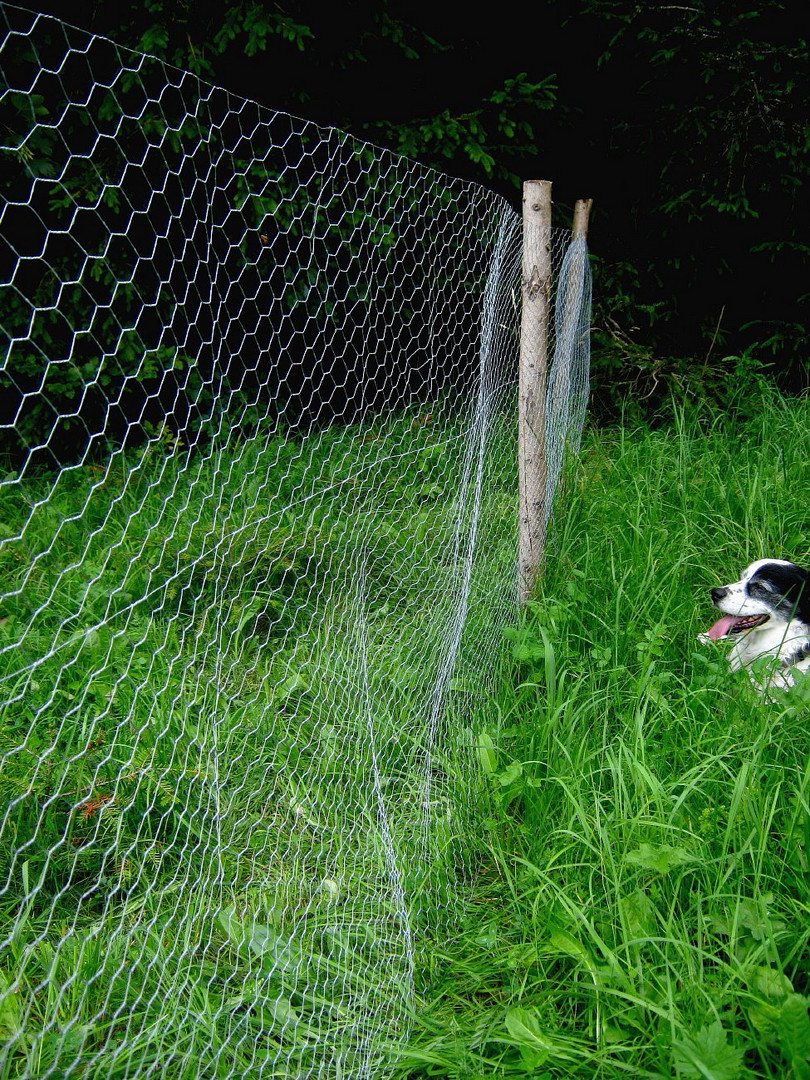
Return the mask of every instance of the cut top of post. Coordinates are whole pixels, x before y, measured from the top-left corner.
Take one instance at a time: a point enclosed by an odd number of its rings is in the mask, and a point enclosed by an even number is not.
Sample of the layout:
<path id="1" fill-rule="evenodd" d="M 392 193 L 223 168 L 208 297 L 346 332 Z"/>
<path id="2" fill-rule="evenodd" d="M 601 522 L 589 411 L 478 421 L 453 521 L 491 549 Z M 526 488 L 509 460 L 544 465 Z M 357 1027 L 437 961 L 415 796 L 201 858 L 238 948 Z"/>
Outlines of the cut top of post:
<path id="1" fill-rule="evenodd" d="M 523 185 L 523 211 L 524 223 L 528 219 L 535 219 L 537 224 L 541 226 L 550 227 L 551 223 L 551 196 L 552 182 L 543 180 L 537 181 L 526 181 Z"/>

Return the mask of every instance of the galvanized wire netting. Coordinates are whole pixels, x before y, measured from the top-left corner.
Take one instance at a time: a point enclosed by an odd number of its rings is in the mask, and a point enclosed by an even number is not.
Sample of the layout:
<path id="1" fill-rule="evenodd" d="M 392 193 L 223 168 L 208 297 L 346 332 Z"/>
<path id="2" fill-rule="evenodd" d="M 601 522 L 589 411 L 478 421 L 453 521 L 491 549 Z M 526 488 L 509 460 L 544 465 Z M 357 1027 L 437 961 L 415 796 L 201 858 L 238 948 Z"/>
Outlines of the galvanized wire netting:
<path id="1" fill-rule="evenodd" d="M 516 395 L 520 222 L 501 198 L 335 131 L 262 108 L 155 60 L 45 17 L 3 4 L 2 185 L 0 436 L 5 463 L 0 482 L 0 1071 L 12 1077 L 346 1077 L 386 1073 L 412 1016 L 415 963 L 441 926 L 456 919 L 472 880 L 466 839 L 476 827 L 475 725 L 516 588 Z M 549 460 L 579 436 L 587 386 L 587 266 L 562 267 L 568 235 L 553 234 L 559 289 L 580 295 L 551 344 Z"/>

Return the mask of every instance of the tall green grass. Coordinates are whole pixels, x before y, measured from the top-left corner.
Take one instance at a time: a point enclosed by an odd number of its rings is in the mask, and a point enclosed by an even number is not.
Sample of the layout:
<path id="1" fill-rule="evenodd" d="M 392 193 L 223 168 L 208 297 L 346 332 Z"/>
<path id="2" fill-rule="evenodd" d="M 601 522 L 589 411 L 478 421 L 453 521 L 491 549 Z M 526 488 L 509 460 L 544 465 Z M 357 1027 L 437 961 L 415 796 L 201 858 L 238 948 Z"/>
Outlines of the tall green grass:
<path id="1" fill-rule="evenodd" d="M 457 537 L 470 512 L 447 495 L 460 489 L 466 432 L 406 417 L 304 440 L 283 437 L 210 455 L 187 453 L 168 437 L 137 456 L 114 455 L 108 464 L 2 489 L 0 565 L 7 597 L 0 618 L 5 709 L 0 730 L 0 1040 L 0 1078 L 72 1075 L 97 1078 L 350 1075 L 353 1066 L 396 1077 L 809 1077 L 810 740 L 804 688 L 766 703 L 696 636 L 713 621 L 707 590 L 762 554 L 810 561 L 810 515 L 802 481 L 810 452 L 810 405 L 766 396 L 746 417 L 683 415 L 666 431 L 629 426 L 588 433 L 558 501 L 539 594 L 496 640 L 513 553 L 514 469 L 506 424 L 489 462 L 467 631 L 436 732 L 419 727 L 447 646 L 444 634 L 455 601 Z M 375 800 L 380 792 L 397 809 L 384 832 Z M 404 894 L 386 886 L 394 853 Z M 411 937 L 404 947 L 402 899 Z"/>
<path id="2" fill-rule="evenodd" d="M 810 1077 L 810 723 L 804 687 L 768 703 L 756 696 L 745 675 L 729 675 L 721 646 L 706 648 L 695 639 L 713 621 L 708 589 L 731 579 L 752 559 L 772 555 L 810 564 L 810 509 L 804 480 L 810 449 L 810 404 L 767 396 L 747 417 L 680 415 L 672 429 L 622 428 L 589 433 L 559 504 L 540 593 L 506 635 L 506 664 L 488 723 L 477 732 L 479 763 L 490 789 L 479 877 L 467 917 L 450 940 L 435 941 L 422 971 L 421 1012 L 397 1075 L 456 1077 L 678 1077 L 682 1078 Z"/>
<path id="3" fill-rule="evenodd" d="M 412 412 L 353 427 L 191 451 L 166 432 L 139 452 L 113 452 L 108 462 L 0 486 L 0 689 L 0 1077 L 66 1075 L 124 1077 L 156 1070 L 168 1077 L 334 1074 L 380 1059 L 372 1017 L 384 1017 L 389 1034 L 405 1031 L 412 976 L 410 922 L 437 924 L 454 889 L 455 856 L 469 771 L 460 768 L 458 745 L 433 700 L 456 607 L 473 502 L 464 467 L 478 435 L 459 421 Z M 472 580 L 475 616 L 463 644 L 468 668 L 494 622 L 487 598 L 511 570 L 514 460 L 493 452 L 486 467 L 487 559 Z M 453 693 L 480 699 L 480 687 Z"/>

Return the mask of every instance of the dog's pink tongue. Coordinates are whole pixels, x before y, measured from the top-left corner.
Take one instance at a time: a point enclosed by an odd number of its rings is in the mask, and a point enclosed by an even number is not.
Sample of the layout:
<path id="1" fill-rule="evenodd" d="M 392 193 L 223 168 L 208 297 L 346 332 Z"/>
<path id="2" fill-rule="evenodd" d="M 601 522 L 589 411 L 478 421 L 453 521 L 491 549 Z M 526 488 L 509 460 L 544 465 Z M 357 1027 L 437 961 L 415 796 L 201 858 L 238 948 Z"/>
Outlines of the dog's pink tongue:
<path id="1" fill-rule="evenodd" d="M 713 640 L 719 639 L 725 637 L 736 620 L 734 616 L 726 615 L 715 623 L 708 631 L 708 637 Z"/>

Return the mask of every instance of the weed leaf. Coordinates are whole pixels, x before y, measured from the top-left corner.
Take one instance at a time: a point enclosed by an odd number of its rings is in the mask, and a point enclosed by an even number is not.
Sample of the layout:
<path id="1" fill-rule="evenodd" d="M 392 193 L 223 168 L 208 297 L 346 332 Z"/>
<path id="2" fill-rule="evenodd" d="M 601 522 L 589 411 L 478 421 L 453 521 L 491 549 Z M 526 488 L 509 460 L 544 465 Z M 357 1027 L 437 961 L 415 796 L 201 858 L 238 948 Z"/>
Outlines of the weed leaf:
<path id="1" fill-rule="evenodd" d="M 6 978 L 2 970 L 0 970 L 0 991 L 2 995 L 0 999 L 0 1037 L 6 1040 L 16 1035 L 20 1029 L 22 1017 L 18 998 L 15 995 L 13 986 Z"/>
<path id="2" fill-rule="evenodd" d="M 270 927 L 252 921 L 241 923 L 235 919 L 233 906 L 218 913 L 217 920 L 231 942 L 243 952 L 245 945 L 252 954 L 269 962 L 273 967 L 281 970 L 294 969 L 300 964 L 301 958 L 300 948 L 294 943 L 280 935 Z"/>
<path id="3" fill-rule="evenodd" d="M 566 954 L 580 961 L 588 962 L 590 958 L 587 950 L 575 937 L 561 929 L 554 929 L 549 936 L 547 951 L 552 954 L 559 953 Z"/>
<path id="4" fill-rule="evenodd" d="M 682 848 L 665 845 L 660 846 L 644 843 L 635 850 L 626 854 L 626 862 L 644 869 L 650 870 L 665 876 L 670 870 L 694 861 L 692 856 Z"/>
<path id="5" fill-rule="evenodd" d="M 810 1022 L 807 999 L 798 994 L 791 994 L 782 1006 L 778 1021 L 778 1028 L 781 1050 L 791 1067 L 793 1074 L 801 1080 L 806 1080 L 810 1075 L 808 1060 L 810 1056 Z"/>
<path id="6" fill-rule="evenodd" d="M 654 907 L 646 893 L 640 889 L 636 889 L 633 893 L 621 900 L 621 906 L 630 934 L 635 938 L 645 938 L 655 933 L 656 925 Z"/>
<path id="7" fill-rule="evenodd" d="M 674 1060 L 677 1076 L 681 1077 L 700 1080 L 735 1080 L 741 1074 L 743 1051 L 729 1045 L 727 1033 L 719 1021 L 715 1021 L 712 1025 L 702 1028 L 696 1035 L 673 1041 Z"/>
<path id="8" fill-rule="evenodd" d="M 509 1009 L 506 1014 L 505 1021 L 506 1027 L 513 1043 L 519 1047 L 523 1061 L 531 1069 L 538 1068 L 547 1058 L 552 1057 L 562 1060 L 574 1060 L 576 1048 L 558 1039 L 553 1039 L 542 1032 L 536 1011 L 516 1006 Z"/>
<path id="9" fill-rule="evenodd" d="M 550 1049 L 542 1035 L 536 1014 L 533 1010 L 517 1007 L 508 1010 L 505 1018 L 506 1028 L 514 1043 L 519 1047 L 523 1063 L 530 1069 L 537 1069 L 545 1062 L 549 1055 Z"/>
<path id="10" fill-rule="evenodd" d="M 792 993 L 793 986 L 790 980 L 781 972 L 777 969 L 768 965 L 756 967 L 752 981 L 754 989 L 767 998 L 783 998 Z"/>
<path id="11" fill-rule="evenodd" d="M 497 769 L 497 755 L 493 741 L 490 735 L 486 732 L 480 732 L 477 737 L 476 746 L 476 751 L 482 768 L 485 774 L 489 776 L 493 775 Z"/>
<path id="12" fill-rule="evenodd" d="M 517 782 L 521 779 L 523 772 L 523 765 L 519 762 L 513 762 L 507 766 L 498 774 L 497 778 L 501 786 L 507 787 Z"/>

